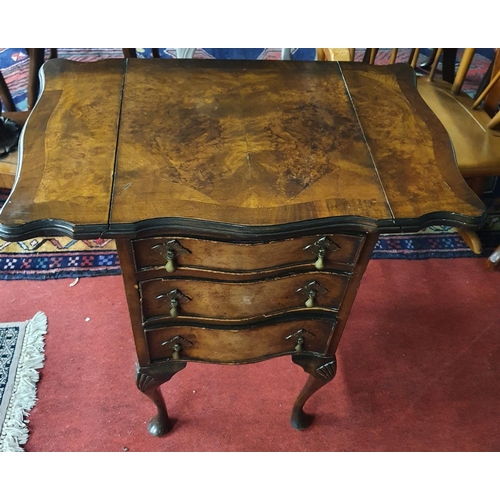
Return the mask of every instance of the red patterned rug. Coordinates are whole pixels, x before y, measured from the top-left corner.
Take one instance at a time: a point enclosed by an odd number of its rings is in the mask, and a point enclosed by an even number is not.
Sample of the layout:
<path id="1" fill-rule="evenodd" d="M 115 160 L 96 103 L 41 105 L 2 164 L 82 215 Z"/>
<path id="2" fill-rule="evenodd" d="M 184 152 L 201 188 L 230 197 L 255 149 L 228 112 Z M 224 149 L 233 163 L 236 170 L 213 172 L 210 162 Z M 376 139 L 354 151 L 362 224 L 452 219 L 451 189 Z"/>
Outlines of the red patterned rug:
<path id="1" fill-rule="evenodd" d="M 38 401 L 30 415 L 30 437 L 25 451 L 115 451 L 311 451 L 395 451 L 500 452 L 500 400 L 499 396 L 500 362 L 498 289 L 500 273 L 490 273 L 478 259 L 431 260 L 421 261 L 370 261 L 338 350 L 338 373 L 334 380 L 311 397 L 305 409 L 316 416 L 313 425 L 302 433 L 292 429 L 289 423 L 291 406 L 307 377 L 287 356 L 249 365 L 227 366 L 192 363 L 162 387 L 170 416 L 177 421 L 171 433 L 161 439 L 150 436 L 145 425 L 154 412 L 154 404 L 136 389 L 134 371 L 136 357 L 123 283 L 119 276 L 81 280 L 71 288 L 72 280 L 0 282 L 0 296 L 8 297 L 9 307 L 3 314 L 3 322 L 31 316 L 41 308 L 48 316 L 50 327 L 45 346 L 46 361 L 38 388 Z"/>

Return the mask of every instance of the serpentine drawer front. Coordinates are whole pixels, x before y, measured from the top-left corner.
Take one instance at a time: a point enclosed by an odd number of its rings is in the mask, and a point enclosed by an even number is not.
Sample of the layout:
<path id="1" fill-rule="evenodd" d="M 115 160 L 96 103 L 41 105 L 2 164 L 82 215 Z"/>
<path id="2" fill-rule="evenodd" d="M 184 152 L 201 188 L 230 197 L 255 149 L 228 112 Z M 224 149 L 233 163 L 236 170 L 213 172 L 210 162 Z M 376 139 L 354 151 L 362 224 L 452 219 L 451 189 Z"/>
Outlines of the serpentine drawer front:
<path id="1" fill-rule="evenodd" d="M 322 309 L 338 311 L 347 287 L 349 276 L 327 272 L 310 272 L 261 280 L 237 282 L 206 280 L 169 277 L 140 282 L 139 285 L 144 321 L 166 318 L 174 320 L 186 317 L 195 318 L 208 318 L 227 320 L 269 316 L 300 309 Z"/>
<path id="2" fill-rule="evenodd" d="M 115 238 L 117 246 L 137 356 L 137 386 L 158 410 L 147 426 L 155 437 L 167 433 L 172 425 L 159 387 L 192 362 L 242 364 L 287 355 L 310 376 L 293 406 L 290 423 L 298 430 L 310 426 L 311 418 L 302 410 L 309 397 L 336 376 L 336 352 L 361 280 L 380 233 L 414 232 L 433 224 L 453 225 L 465 229 L 480 227 L 485 221 L 485 207 L 460 176 L 447 132 L 416 91 L 414 70 L 404 63 L 385 66 L 337 62 L 143 59 L 110 60 L 87 64 L 52 58 L 41 69 L 42 93 L 23 130 L 15 187 L 0 213 L 0 238 L 11 241 L 62 235 L 76 239 Z M 107 353 L 102 353 L 102 370 L 123 370 L 123 362 L 109 367 Z"/>
<path id="3" fill-rule="evenodd" d="M 221 329 L 186 325 L 155 329 L 147 329 L 146 334 L 151 362 L 176 359 L 232 363 L 256 361 L 279 355 L 303 353 L 314 353 L 318 355 L 325 355 L 337 321 L 333 317 L 329 320 L 307 320 L 286 322 L 263 326 L 256 324 L 245 325 L 247 327 Z"/>
<path id="4" fill-rule="evenodd" d="M 282 267 L 305 265 L 322 269 L 352 269 L 356 262 L 364 237 L 344 234 L 322 234 L 267 243 L 241 244 L 229 243 L 181 237 L 140 239 L 134 241 L 134 252 L 138 272 L 156 268 L 165 268 L 170 260 L 171 264 L 171 271 L 186 269 L 199 269 L 211 271 L 243 273 L 256 272 Z"/>

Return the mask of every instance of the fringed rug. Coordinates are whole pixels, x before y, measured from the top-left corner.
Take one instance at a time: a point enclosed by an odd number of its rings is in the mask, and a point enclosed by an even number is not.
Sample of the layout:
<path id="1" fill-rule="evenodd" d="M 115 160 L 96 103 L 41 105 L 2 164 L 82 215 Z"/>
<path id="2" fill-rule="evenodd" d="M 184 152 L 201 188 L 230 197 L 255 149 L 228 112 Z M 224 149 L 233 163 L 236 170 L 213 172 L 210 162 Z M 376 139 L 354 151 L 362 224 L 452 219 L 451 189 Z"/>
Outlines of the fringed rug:
<path id="1" fill-rule="evenodd" d="M 38 312 L 31 320 L 23 322 L 0 324 L 0 452 L 7 452 L 24 451 L 22 445 L 26 444 L 28 437 L 27 422 L 26 418 L 36 402 L 36 384 L 39 378 L 38 370 L 43 367 L 44 357 L 44 336 L 47 330 L 47 319 L 44 313 Z"/>

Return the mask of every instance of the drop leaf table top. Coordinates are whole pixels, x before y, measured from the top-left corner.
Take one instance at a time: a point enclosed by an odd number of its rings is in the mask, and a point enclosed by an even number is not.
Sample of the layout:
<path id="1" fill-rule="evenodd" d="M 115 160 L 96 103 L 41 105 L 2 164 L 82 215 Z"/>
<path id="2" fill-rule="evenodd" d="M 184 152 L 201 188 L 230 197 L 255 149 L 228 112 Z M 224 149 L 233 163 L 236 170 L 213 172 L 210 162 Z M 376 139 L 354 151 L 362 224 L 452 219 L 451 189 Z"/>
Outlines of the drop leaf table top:
<path id="1" fill-rule="evenodd" d="M 41 96 L 23 131 L 15 189 L 0 216 L 0 238 L 26 238 L 42 232 L 78 237 L 131 237 L 158 226 L 184 223 L 196 228 L 206 221 L 229 226 L 248 226 L 286 230 L 289 224 L 331 219 L 376 225 L 380 232 L 415 231 L 427 225 L 441 223 L 475 228 L 484 221 L 484 206 L 468 187 L 457 169 L 450 140 L 441 124 L 417 93 L 413 71 L 408 65 L 376 66 L 343 62 L 115 59 L 86 64 L 54 58 L 43 65 Z"/>

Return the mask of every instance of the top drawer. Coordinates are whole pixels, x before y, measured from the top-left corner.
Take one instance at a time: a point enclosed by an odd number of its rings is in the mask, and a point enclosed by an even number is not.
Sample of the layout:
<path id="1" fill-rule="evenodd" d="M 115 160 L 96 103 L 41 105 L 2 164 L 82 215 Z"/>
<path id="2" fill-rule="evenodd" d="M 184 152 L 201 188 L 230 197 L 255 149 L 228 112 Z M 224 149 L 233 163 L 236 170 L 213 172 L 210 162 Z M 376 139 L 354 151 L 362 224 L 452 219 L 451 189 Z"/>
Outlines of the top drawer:
<path id="1" fill-rule="evenodd" d="M 262 271 L 275 268 L 310 265 L 312 269 L 343 269 L 350 270 L 356 262 L 364 237 L 341 234 L 320 235 L 322 234 L 265 243 L 240 244 L 172 236 L 134 240 L 133 244 L 137 271 L 145 271 L 164 267 L 170 259 L 169 271 L 174 272 L 178 269 L 203 269 L 222 272 L 243 273 Z"/>

